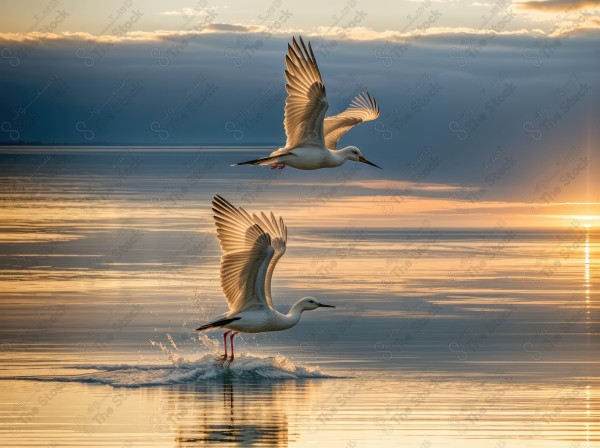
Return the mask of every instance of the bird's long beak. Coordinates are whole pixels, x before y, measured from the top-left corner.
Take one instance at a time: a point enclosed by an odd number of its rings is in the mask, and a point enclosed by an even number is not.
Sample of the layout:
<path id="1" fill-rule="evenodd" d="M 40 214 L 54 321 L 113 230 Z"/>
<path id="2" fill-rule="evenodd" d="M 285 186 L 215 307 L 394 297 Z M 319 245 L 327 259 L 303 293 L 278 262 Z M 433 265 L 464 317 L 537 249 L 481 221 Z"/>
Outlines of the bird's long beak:
<path id="1" fill-rule="evenodd" d="M 319 302 L 318 307 L 325 307 L 336 308 L 335 306 L 331 305 L 329 305 L 320 303 Z"/>
<path id="2" fill-rule="evenodd" d="M 360 162 L 373 166 L 377 168 L 382 169 L 382 168 L 373 163 L 369 161 L 365 158 L 362 156 L 360 156 L 359 159 Z"/>

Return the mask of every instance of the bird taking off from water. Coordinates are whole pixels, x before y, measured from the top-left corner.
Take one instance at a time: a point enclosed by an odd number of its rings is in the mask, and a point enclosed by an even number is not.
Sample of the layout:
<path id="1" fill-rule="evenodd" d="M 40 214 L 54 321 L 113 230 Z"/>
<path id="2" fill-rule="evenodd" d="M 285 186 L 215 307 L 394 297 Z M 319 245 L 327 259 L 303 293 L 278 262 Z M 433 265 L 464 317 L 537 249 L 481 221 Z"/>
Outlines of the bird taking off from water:
<path id="1" fill-rule="evenodd" d="M 356 146 L 348 146 L 337 150 L 339 139 L 353 127 L 360 123 L 376 119 L 380 113 L 377 103 L 368 93 L 362 93 L 354 99 L 346 110 L 336 115 L 325 118 L 328 105 L 324 84 L 310 43 L 306 46 L 300 36 L 300 46 L 294 37 L 292 45 L 288 44 L 285 75 L 287 80 L 286 89 L 288 95 L 285 103 L 284 124 L 287 139 L 285 147 L 276 150 L 266 157 L 233 165 L 270 165 L 272 169 L 278 168 L 282 169 L 286 166 L 304 170 L 311 170 L 323 168 L 332 168 L 340 166 L 348 160 L 365 163 L 380 168 L 366 159 Z"/>
<path id="2" fill-rule="evenodd" d="M 236 208 L 223 198 L 217 195 L 212 202 L 215 222 L 222 252 L 221 263 L 221 285 L 230 310 L 214 321 L 195 329 L 201 331 L 216 328 L 226 328 L 223 338 L 225 353 L 221 359 L 221 363 L 226 362 L 228 366 L 234 359 L 233 337 L 240 332 L 255 333 L 286 330 L 296 325 L 299 321 L 303 312 L 321 307 L 336 307 L 319 303 L 314 297 L 306 297 L 295 303 L 286 315 L 274 310 L 271 293 L 271 280 L 276 264 L 286 250 L 287 238 L 287 228 L 281 217 L 277 218 L 272 214 L 251 215 L 240 207 Z M 231 355 L 227 350 L 227 335 L 230 339 Z"/>

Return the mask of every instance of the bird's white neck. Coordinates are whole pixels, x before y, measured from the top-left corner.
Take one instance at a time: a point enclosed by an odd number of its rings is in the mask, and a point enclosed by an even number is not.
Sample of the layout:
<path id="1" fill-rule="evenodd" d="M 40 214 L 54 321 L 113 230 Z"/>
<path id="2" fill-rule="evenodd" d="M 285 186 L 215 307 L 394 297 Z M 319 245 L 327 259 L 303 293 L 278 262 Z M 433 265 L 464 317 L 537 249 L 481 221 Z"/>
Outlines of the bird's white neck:
<path id="1" fill-rule="evenodd" d="M 300 302 L 298 302 L 292 306 L 288 313 L 282 316 L 281 320 L 281 324 L 285 329 L 290 328 L 296 325 L 300 320 L 302 313 L 305 310 L 300 306 Z"/>
<path id="2" fill-rule="evenodd" d="M 346 154 L 341 150 L 328 150 L 330 154 L 329 161 L 331 167 L 335 167 L 340 166 L 346 162 L 347 158 Z"/>

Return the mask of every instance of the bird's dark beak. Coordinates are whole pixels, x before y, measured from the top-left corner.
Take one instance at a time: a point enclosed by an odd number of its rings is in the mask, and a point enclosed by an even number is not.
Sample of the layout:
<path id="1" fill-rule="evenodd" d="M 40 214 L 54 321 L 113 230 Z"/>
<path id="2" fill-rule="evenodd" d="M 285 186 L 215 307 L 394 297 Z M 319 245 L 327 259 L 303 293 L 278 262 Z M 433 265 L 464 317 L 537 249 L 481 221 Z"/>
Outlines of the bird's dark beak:
<path id="1" fill-rule="evenodd" d="M 329 305 L 320 303 L 319 302 L 318 307 L 323 307 L 336 308 L 335 306 L 331 305 Z"/>
<path id="2" fill-rule="evenodd" d="M 369 161 L 365 158 L 362 156 L 360 156 L 359 159 L 360 162 L 373 166 L 377 168 L 382 169 L 382 168 L 373 163 Z"/>

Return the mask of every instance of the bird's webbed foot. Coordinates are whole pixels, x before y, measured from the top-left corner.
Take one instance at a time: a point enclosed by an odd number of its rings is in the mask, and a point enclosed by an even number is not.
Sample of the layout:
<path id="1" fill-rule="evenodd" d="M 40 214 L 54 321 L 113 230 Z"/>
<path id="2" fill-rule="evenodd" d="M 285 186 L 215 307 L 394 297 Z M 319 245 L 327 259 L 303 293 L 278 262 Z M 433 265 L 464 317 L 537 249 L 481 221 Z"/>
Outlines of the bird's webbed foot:
<path id="1" fill-rule="evenodd" d="M 219 365 L 223 366 L 225 362 L 228 358 L 228 356 L 229 355 L 225 354 L 217 358 L 218 362 Z"/>
<path id="2" fill-rule="evenodd" d="M 228 368 L 230 366 L 234 359 L 234 356 L 230 356 L 232 357 L 229 357 L 227 361 L 225 362 L 224 367 Z"/>

